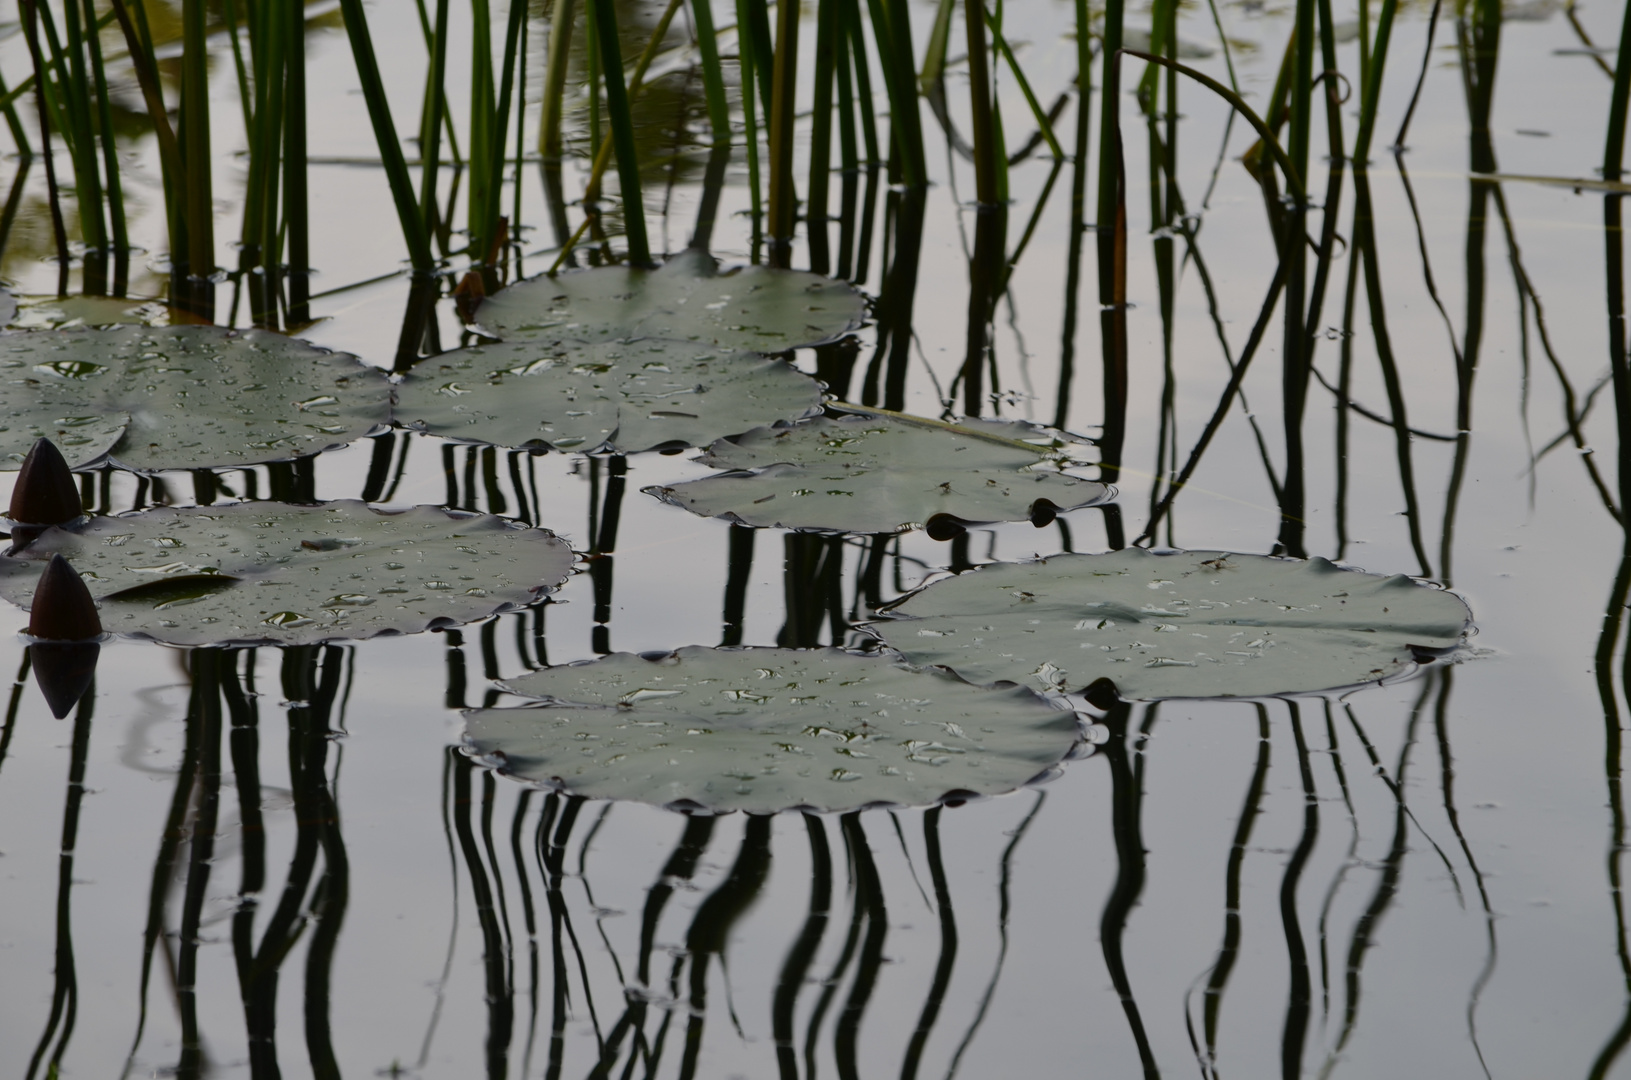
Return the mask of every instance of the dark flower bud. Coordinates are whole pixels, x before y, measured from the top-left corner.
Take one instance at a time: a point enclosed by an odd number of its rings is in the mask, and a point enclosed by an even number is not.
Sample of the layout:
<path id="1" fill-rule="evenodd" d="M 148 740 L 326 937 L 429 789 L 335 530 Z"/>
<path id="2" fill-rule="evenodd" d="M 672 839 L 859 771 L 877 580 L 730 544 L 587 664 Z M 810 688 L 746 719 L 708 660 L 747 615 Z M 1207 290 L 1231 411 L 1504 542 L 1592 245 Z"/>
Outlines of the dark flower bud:
<path id="1" fill-rule="evenodd" d="M 100 650 L 98 641 L 82 642 L 34 642 L 29 647 L 34 677 L 53 715 L 60 720 L 68 714 L 84 695 L 92 682 Z"/>
<path id="2" fill-rule="evenodd" d="M 79 518 L 83 513 L 82 502 L 70 468 L 57 447 L 48 439 L 42 437 L 36 441 L 22 464 L 13 491 L 8 516 L 15 523 L 41 525 L 63 524 Z"/>
<path id="3" fill-rule="evenodd" d="M 32 602 L 28 632 L 32 637 L 48 641 L 83 641 L 98 637 L 102 629 L 94 600 L 79 574 L 61 554 L 54 554 L 41 575 Z"/>

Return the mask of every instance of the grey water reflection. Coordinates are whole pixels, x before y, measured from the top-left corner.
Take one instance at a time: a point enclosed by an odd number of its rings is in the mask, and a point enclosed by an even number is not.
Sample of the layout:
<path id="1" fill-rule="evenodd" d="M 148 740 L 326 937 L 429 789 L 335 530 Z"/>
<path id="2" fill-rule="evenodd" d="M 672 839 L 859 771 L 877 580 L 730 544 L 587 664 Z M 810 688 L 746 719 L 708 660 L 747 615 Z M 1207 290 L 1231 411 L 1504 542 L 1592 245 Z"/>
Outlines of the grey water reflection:
<path id="1" fill-rule="evenodd" d="M 947 161 L 921 160 L 923 117 L 886 114 L 850 48 L 830 48 L 840 167 L 813 131 L 799 260 L 870 290 L 870 326 L 796 357 L 840 399 L 929 415 L 1033 416 L 1092 433 L 1122 500 L 1068 520 L 905 536 L 772 535 L 648 506 L 639 486 L 701 471 L 680 457 L 551 454 L 460 444 L 393 429 L 338 453 L 231 472 L 80 474 L 90 513 L 237 500 L 431 502 L 543 524 L 571 537 L 585 569 L 550 601 L 422 640 L 283 650 L 107 647 L 96 683 L 58 727 L 39 709 L 27 651 L 18 646 L 0 745 L 4 1056 L 8 1075 L 652 1077 L 1076 1075 L 1089 1065 L 1109 1075 L 1624 1075 L 1631 1023 L 1623 774 L 1631 587 L 1631 369 L 1625 357 L 1622 132 L 1591 179 L 1599 122 L 1579 101 L 1625 110 L 1625 87 L 1558 74 L 1576 35 L 1614 30 L 1586 6 L 1530 11 L 1479 0 L 1454 9 L 1388 6 L 1413 66 L 1384 113 L 1399 145 L 1348 154 L 1349 77 L 1311 79 L 1299 133 L 1274 80 L 1286 21 L 1256 5 L 1221 5 L 1212 74 L 1242 92 L 1296 148 L 1311 199 L 1299 202 L 1195 85 L 1115 51 L 1122 11 L 1082 35 L 1048 5 L 1010 5 L 1007 34 L 1026 49 L 1070 159 L 1043 160 L 1041 135 L 1013 141 L 1007 194 L 995 200 L 966 166 L 965 58 L 924 89 Z M 932 575 L 1055 552 L 1115 548 L 1135 542 L 1314 554 L 1429 575 L 1474 599 L 1492 653 L 1429 666 L 1416 680 L 1325 699 L 1136 704 L 1089 692 L 1095 747 L 1049 785 L 966 806 L 840 815 L 686 816 L 516 786 L 459 751 L 456 710 L 500 701 L 506 675 L 611 652 L 699 643 L 875 647 L 855 626 Z M 324 320 L 301 331 L 341 347 L 380 337 L 369 359 L 398 370 L 469 337 L 445 279 L 401 280 L 330 250 L 339 291 L 304 298 L 301 267 L 258 279 L 248 252 L 215 316 L 296 325 L 304 302 Z M 688 59 L 641 108 L 641 146 L 668 181 L 659 225 L 692 250 L 753 259 L 767 240 L 742 155 L 692 139 L 705 105 Z M 38 161 L 17 157 L 0 218 L 6 272 L 38 291 L 57 288 Z M 565 116 L 524 178 L 529 219 L 569 239 L 586 117 Z M 1326 3 L 1304 57 L 1325 72 L 1375 65 L 1377 4 L 1357 6 L 1363 53 Z M 618 259 L 623 207 L 587 198 L 588 236 L 572 265 Z M 584 80 L 583 33 L 549 34 L 550 78 Z M 454 213 L 465 171 L 451 164 L 447 207 L 428 206 L 442 257 L 460 253 Z M 112 269 L 75 262 L 82 293 L 132 291 L 128 255 Z M 1215 15 L 1166 3 L 1168 60 Z M 821 2 L 808 13 L 826 32 L 861 35 L 861 5 Z M 164 712 L 152 669 L 183 666 L 186 705 Z M 521 183 L 498 284 L 524 267 Z M 1530 97 L 1557 112 L 1545 153 L 1529 148 Z M 991 70 L 1014 132 L 1034 118 Z M 1503 164 L 1573 176 L 1573 189 L 1500 172 Z M 770 39 L 765 6 L 741 4 L 747 35 Z M 374 281 L 385 299 L 358 315 L 339 305 Z M 539 35 L 573 4 L 528 14 Z"/>

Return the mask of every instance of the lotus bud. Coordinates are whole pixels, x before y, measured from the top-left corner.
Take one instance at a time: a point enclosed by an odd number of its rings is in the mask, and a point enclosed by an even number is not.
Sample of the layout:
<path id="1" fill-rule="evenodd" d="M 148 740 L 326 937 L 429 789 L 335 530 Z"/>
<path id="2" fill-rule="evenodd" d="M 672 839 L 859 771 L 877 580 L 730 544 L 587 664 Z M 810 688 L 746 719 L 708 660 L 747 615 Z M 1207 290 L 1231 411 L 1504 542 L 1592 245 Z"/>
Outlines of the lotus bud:
<path id="1" fill-rule="evenodd" d="M 54 716 L 59 720 L 64 718 L 82 698 L 91 684 L 100 652 L 100 644 L 95 641 L 79 642 L 34 642 L 29 647 L 33 673 L 37 684 Z"/>
<path id="2" fill-rule="evenodd" d="M 34 638 L 49 641 L 79 642 L 101 636 L 102 629 L 94 600 L 79 574 L 61 554 L 54 554 L 41 575 L 32 602 L 28 632 Z"/>
<path id="3" fill-rule="evenodd" d="M 70 468 L 57 447 L 48 439 L 42 437 L 36 441 L 23 462 L 13 490 L 8 517 L 15 523 L 37 525 L 57 525 L 73 521 L 84 514 L 82 502 Z"/>

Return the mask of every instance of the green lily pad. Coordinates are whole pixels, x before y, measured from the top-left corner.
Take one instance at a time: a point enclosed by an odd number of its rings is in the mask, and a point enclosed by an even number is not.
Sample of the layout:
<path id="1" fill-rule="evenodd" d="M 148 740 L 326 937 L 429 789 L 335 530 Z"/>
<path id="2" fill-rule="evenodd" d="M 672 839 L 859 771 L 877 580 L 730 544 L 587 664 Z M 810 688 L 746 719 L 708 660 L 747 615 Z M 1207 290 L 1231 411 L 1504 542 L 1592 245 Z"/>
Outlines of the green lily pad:
<path id="1" fill-rule="evenodd" d="M 656 270 L 613 266 L 532 278 L 501 290 L 482 302 L 475 317 L 486 332 L 503 341 L 595 342 L 641 338 L 654 338 L 699 343 L 729 351 L 777 352 L 832 340 L 858 327 L 865 315 L 865 297 L 846 283 L 807 272 L 749 266 L 718 274 L 710 256 L 693 253 L 677 256 Z"/>
<path id="2" fill-rule="evenodd" d="M 276 333 L 205 326 L 121 327 L 0 334 L 0 411 L 8 425 L 0 434 L 0 468 L 15 468 L 37 436 L 65 434 L 62 450 L 72 466 L 82 465 L 107 451 L 120 464 L 137 471 L 238 467 L 304 456 L 350 443 L 389 419 L 390 386 L 384 374 L 346 354 L 334 353 Z M 105 445 L 112 424 L 122 424 L 123 436 L 110 446 Z"/>
<path id="3" fill-rule="evenodd" d="M 1030 520 L 1044 526 L 1059 512 L 1101 502 L 1113 495 L 1109 487 L 1059 470 L 1073 462 L 1064 453 L 1072 446 L 1044 430 L 1016 422 L 967 420 L 955 425 L 873 409 L 835 418 L 821 417 L 789 426 L 759 427 L 737 438 L 713 443 L 700 461 L 731 472 L 668 486 L 647 487 L 646 492 L 702 516 L 720 517 L 749 526 L 866 533 L 890 533 L 926 525 L 933 536 L 944 539 L 970 524 Z"/>
<path id="4" fill-rule="evenodd" d="M 396 416 L 400 423 L 436 435 L 509 447 L 541 446 L 563 450 L 636 452 L 666 446 L 703 444 L 772 419 L 798 419 L 820 410 L 822 385 L 780 360 L 754 354 L 731 353 L 683 342 L 643 340 L 589 344 L 504 343 L 471 347 L 427 359 L 399 386 Z"/>
<path id="5" fill-rule="evenodd" d="M 713 811 L 777 812 L 798 807 L 839 813 L 877 804 L 920 805 L 1008 792 L 1048 773 L 1069 754 L 1079 738 L 1078 718 L 1020 687 L 978 688 L 945 674 L 908 670 L 893 655 L 858 655 L 841 650 L 719 649 L 691 646 L 652 660 L 628 653 L 534 672 L 503 684 L 514 693 L 545 699 L 543 707 L 467 710 L 467 745 L 506 775 L 575 794 Z"/>
<path id="6" fill-rule="evenodd" d="M 1254 697 L 1317 692 L 1384 680 L 1411 671 L 1419 658 L 1457 647 L 1470 627 L 1471 613 L 1458 595 L 1402 576 L 1384 576 L 1343 569 L 1319 557 L 1305 561 L 1213 551 L 1155 554 L 1136 548 L 1103 554 L 1068 554 L 1028 563 L 992 565 L 928 585 L 869 628 L 913 663 L 944 665 L 972 682 L 1009 680 L 1040 689 L 1078 691 L 1100 679 L 1110 679 L 1123 699 Z"/>
<path id="7" fill-rule="evenodd" d="M 351 500 L 308 506 L 261 502 L 185 508 L 156 508 L 115 517 L 99 517 L 73 529 L 51 528 L 16 555 L 0 558 L 0 597 L 27 609 L 43 564 L 60 552 L 81 574 L 99 604 L 102 623 L 111 632 L 187 646 L 266 643 L 296 645 L 406 633 L 467 622 L 528 603 L 566 579 L 574 558 L 569 546 L 547 530 L 522 527 L 497 517 L 424 506 L 388 513 Z"/>
<path id="8" fill-rule="evenodd" d="M 21 411 L 0 415 L 0 471 L 17 471 L 38 438 L 47 437 L 56 445 L 71 468 L 80 468 L 103 459 L 124 436 L 130 423 L 130 414 L 121 410 L 85 414 L 85 406 L 64 402 L 53 416 L 44 410 L 34 413 Z"/>

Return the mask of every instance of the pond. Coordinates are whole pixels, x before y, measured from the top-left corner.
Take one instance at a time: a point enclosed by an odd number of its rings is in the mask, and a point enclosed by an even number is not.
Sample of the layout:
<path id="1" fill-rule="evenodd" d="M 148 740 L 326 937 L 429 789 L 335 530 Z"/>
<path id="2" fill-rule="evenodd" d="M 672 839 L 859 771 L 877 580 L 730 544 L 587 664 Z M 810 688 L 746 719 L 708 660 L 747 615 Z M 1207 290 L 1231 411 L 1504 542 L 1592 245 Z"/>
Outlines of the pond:
<path id="1" fill-rule="evenodd" d="M 9 469 L 42 433 L 61 446 L 89 521 L 14 518 L 0 577 L 0 670 L 13 673 L 0 741 L 0 1074 L 21 1077 L 528 1077 L 1581 1076 L 1631 1076 L 1631 958 L 1623 890 L 1631 405 L 1614 98 L 1625 9 L 1566 0 L 988 4 L 982 32 L 952 0 L 532 3 L 20 2 L 0 25 L 4 421 Z M 27 632 L 39 570 L 64 554 L 99 605 L 93 681 Z"/>

